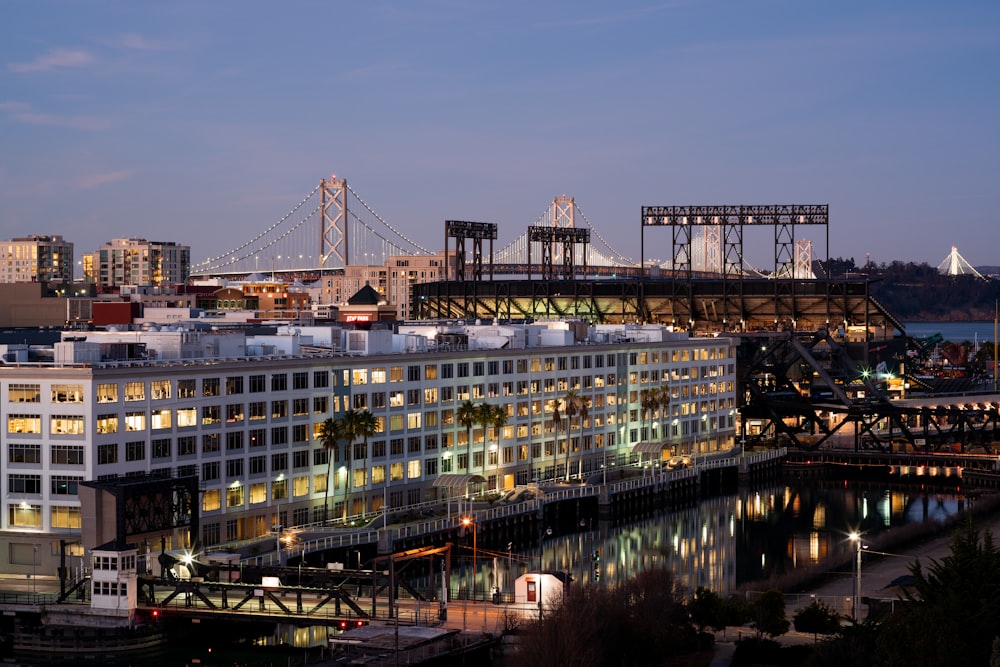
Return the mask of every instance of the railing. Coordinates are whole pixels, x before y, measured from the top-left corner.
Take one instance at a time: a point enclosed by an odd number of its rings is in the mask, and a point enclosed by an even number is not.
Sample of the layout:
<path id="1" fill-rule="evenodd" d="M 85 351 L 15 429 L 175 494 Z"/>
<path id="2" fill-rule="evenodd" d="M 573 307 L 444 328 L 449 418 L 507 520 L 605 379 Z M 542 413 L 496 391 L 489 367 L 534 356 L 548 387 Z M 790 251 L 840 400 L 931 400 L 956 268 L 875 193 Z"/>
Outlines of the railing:
<path id="1" fill-rule="evenodd" d="M 607 484 L 609 497 L 653 486 L 668 485 L 677 481 L 698 477 L 703 470 L 753 465 L 783 457 L 788 453 L 786 447 L 778 449 L 719 458 L 694 458 L 692 467 L 658 472 L 648 476 L 614 482 Z M 281 559 L 333 548 L 378 543 L 379 530 L 348 530 L 343 525 L 333 526 L 314 523 L 295 527 L 299 530 L 338 530 L 336 534 L 308 540 L 283 548 L 282 554 L 268 553 L 243 560 L 247 564 L 266 565 L 280 564 Z M 498 519 L 537 512 L 546 504 L 597 496 L 601 487 L 594 485 L 578 485 L 570 487 L 542 492 L 534 499 L 473 510 L 469 513 L 477 524 L 484 524 Z M 462 517 L 457 514 L 392 527 L 393 538 L 410 538 L 452 530 L 462 526 Z M 410 512 L 419 509 L 440 508 L 442 501 L 433 501 L 394 510 L 398 512 Z M 273 536 L 258 541 L 274 540 Z"/>

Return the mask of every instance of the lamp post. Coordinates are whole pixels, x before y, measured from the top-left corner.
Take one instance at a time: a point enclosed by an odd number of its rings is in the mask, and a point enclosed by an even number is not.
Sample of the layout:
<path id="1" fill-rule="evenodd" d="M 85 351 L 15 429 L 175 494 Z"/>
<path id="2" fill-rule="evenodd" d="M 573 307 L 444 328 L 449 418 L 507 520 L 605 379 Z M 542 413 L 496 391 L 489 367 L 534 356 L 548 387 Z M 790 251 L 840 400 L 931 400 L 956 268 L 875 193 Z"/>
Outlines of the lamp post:
<path id="1" fill-rule="evenodd" d="M 473 564 L 472 587 L 471 585 L 473 599 L 475 599 L 476 578 L 477 570 L 477 523 L 472 517 L 465 517 L 462 521 L 463 525 L 467 527 L 471 525 L 473 529 Z"/>
<path id="2" fill-rule="evenodd" d="M 856 551 L 855 574 L 853 602 L 853 619 L 856 623 L 860 621 L 860 606 L 862 586 L 861 572 L 863 543 L 859 532 L 855 531 L 849 534 L 849 539 L 856 544 Z"/>

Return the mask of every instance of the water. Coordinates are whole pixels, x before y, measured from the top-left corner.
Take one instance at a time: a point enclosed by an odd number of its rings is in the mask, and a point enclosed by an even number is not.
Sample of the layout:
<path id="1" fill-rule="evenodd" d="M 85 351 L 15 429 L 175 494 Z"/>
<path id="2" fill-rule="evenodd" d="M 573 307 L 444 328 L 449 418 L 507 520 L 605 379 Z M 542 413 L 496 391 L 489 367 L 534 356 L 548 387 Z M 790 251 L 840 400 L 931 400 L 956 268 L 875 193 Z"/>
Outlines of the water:
<path id="1" fill-rule="evenodd" d="M 542 569 L 569 571 L 577 583 L 611 585 L 646 569 L 667 566 L 689 591 L 703 585 L 724 594 L 754 581 L 762 581 L 844 556 L 854 548 L 846 536 L 855 529 L 872 539 L 884 532 L 927 521 L 942 521 L 958 511 L 962 498 L 956 489 L 890 486 L 884 483 L 813 480 L 742 490 L 737 494 L 705 499 L 694 506 L 661 512 L 657 515 L 618 526 L 595 526 L 571 535 L 546 537 L 542 542 Z M 537 553 L 521 554 L 521 560 L 496 559 L 480 557 L 477 590 L 486 591 L 495 583 L 503 591 L 509 592 L 516 577 L 538 566 Z M 468 573 L 461 564 L 453 573 L 459 582 L 453 581 L 453 594 L 461 591 Z M 601 556 L 595 567 L 594 554 Z"/>
<path id="2" fill-rule="evenodd" d="M 907 336 L 922 338 L 940 333 L 945 340 L 959 343 L 966 341 L 992 342 L 994 338 L 994 322 L 913 322 L 905 323 Z"/>

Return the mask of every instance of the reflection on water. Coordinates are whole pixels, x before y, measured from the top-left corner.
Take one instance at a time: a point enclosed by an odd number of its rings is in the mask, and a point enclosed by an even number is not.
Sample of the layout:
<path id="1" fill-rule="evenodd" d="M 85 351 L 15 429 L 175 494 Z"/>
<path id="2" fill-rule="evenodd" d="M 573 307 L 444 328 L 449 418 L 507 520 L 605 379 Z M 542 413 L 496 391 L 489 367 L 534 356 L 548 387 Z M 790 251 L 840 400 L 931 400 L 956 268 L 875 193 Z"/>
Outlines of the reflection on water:
<path id="1" fill-rule="evenodd" d="M 830 482 L 814 481 L 742 490 L 738 494 L 702 500 L 696 506 L 664 511 L 658 515 L 618 526 L 602 525 L 570 535 L 545 537 L 542 542 L 542 569 L 568 571 L 578 583 L 608 585 L 647 569 L 668 566 L 689 591 L 703 585 L 724 594 L 745 583 L 780 575 L 850 552 L 847 534 L 856 529 L 870 537 L 912 523 L 940 521 L 958 511 L 962 497 L 951 491 L 880 486 L 865 482 Z M 503 591 L 511 591 L 513 578 L 538 567 L 537 553 L 508 561 L 504 558 L 479 560 L 479 590 L 487 590 L 494 583 Z"/>

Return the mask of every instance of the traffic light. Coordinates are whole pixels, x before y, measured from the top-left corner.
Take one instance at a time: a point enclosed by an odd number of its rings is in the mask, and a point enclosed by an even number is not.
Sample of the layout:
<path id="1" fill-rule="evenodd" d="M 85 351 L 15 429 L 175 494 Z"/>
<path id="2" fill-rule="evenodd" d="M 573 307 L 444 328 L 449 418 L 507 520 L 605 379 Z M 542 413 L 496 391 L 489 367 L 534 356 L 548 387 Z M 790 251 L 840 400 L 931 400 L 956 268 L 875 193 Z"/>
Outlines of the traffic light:
<path id="1" fill-rule="evenodd" d="M 592 567 L 592 577 L 594 582 L 599 582 L 601 577 L 600 564 L 600 553 L 596 550 L 591 553 Z"/>

